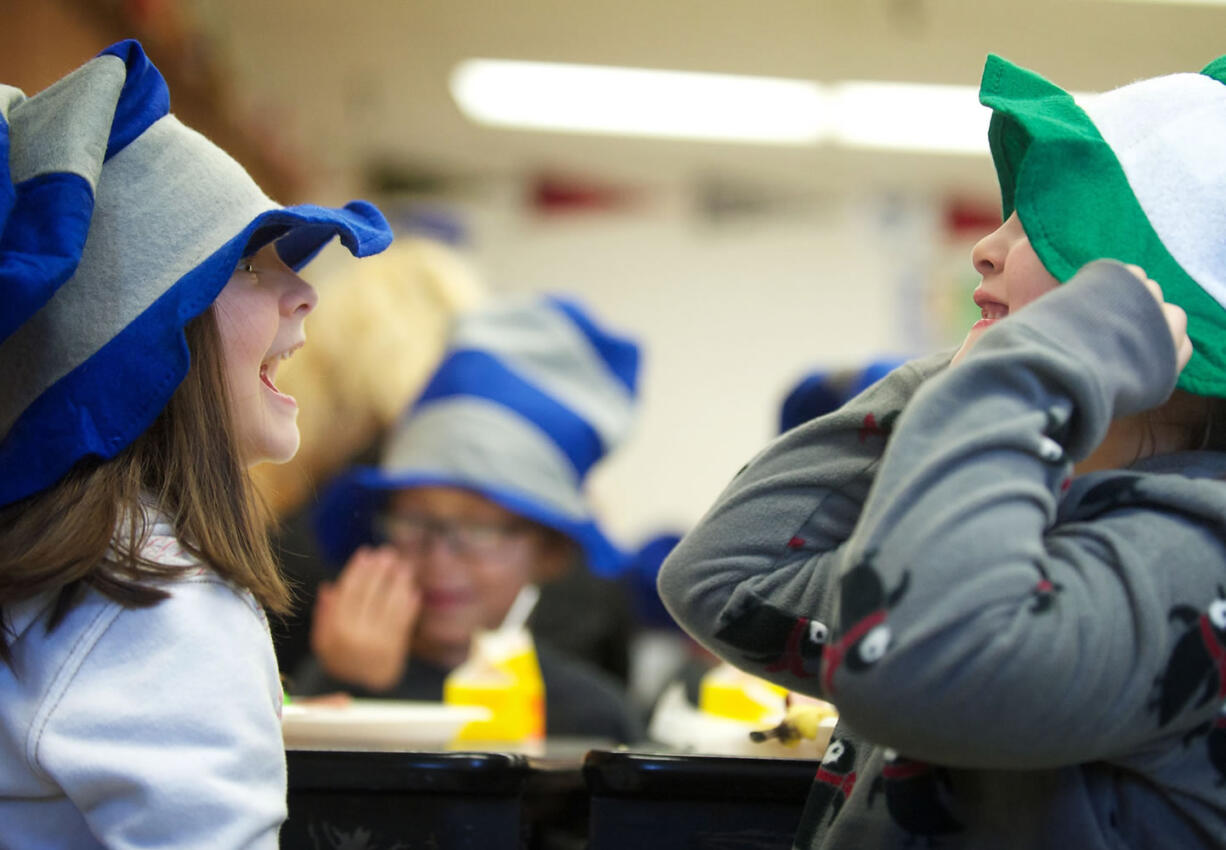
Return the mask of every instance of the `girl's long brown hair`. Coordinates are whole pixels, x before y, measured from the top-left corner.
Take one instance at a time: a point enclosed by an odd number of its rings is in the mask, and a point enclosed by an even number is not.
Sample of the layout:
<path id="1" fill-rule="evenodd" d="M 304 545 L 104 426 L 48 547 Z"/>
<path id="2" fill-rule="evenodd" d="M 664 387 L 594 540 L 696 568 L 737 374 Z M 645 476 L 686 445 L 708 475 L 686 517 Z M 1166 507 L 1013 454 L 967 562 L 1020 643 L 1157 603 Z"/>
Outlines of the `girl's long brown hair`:
<path id="1" fill-rule="evenodd" d="M 146 508 L 152 506 L 169 519 L 183 548 L 225 578 L 250 591 L 261 604 L 274 613 L 286 613 L 291 598 L 268 545 L 264 510 L 240 457 L 232 429 L 223 368 L 224 356 L 216 320 L 211 308 L 185 326 L 191 361 L 189 372 L 154 423 L 112 461 L 84 460 L 54 486 L 0 510 L 0 661 L 11 662 L 7 613 L 13 604 L 45 591 L 58 593 L 49 628 L 58 624 L 86 586 L 124 605 L 136 607 L 152 605 L 169 595 L 167 590 L 151 585 L 149 581 L 175 577 L 184 567 L 160 564 L 140 556 L 147 533 Z"/>

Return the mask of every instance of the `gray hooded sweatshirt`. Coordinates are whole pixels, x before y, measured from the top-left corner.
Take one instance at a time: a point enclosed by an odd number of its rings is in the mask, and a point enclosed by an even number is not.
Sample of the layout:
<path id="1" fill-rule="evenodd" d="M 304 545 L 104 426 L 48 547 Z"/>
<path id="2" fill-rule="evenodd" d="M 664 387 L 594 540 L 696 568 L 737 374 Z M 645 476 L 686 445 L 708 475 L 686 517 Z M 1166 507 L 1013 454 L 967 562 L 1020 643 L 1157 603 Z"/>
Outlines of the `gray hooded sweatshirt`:
<path id="1" fill-rule="evenodd" d="M 1176 361 L 1163 313 L 1141 283 L 1116 262 L 1101 262 L 989 329 L 962 363 L 948 369 L 949 353 L 904 365 L 840 409 L 782 435 L 744 468 L 661 568 L 659 591 L 677 620 L 709 649 L 752 673 L 837 704 L 841 720 L 817 772 L 795 845 L 801 848 L 896 848 L 924 844 L 948 848 L 1191 848 L 1226 847 L 1226 455 L 1206 451 L 1156 456 L 1124 469 L 1073 476 L 1072 466 L 1100 444 L 1112 419 L 1159 405 L 1174 388 Z"/>

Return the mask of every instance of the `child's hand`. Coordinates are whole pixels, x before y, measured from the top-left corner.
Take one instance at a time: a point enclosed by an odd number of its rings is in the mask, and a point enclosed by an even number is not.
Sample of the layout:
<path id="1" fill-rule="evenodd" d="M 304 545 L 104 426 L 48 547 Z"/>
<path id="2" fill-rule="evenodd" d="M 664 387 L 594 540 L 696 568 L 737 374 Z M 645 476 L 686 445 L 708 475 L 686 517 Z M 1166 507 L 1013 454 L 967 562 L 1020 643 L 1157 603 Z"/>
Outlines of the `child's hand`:
<path id="1" fill-rule="evenodd" d="M 421 602 L 412 567 L 394 548 L 386 546 L 375 549 L 363 547 L 352 556 L 336 582 L 321 584 L 314 608 L 311 635 L 312 649 L 324 669 L 335 678 L 362 686 L 371 691 L 384 691 L 394 686 L 400 679 L 409 653 L 411 636 Z"/>
<path id="2" fill-rule="evenodd" d="M 1160 286 L 1154 281 L 1148 278 L 1144 270 L 1136 265 L 1129 264 L 1125 267 L 1145 285 L 1162 309 L 1171 335 L 1177 358 L 1177 374 L 1181 372 L 1188 362 L 1193 352 L 1193 347 L 1187 335 L 1187 319 L 1185 311 L 1176 305 L 1165 302 Z"/>

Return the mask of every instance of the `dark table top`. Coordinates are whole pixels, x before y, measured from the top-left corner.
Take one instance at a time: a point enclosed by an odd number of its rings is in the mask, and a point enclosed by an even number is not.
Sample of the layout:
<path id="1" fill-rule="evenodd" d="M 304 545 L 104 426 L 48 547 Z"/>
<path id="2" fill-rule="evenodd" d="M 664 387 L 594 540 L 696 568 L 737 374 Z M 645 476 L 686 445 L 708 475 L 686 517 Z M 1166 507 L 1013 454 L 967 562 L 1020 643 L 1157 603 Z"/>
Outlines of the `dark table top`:
<path id="1" fill-rule="evenodd" d="M 441 846 L 490 850 L 611 850 L 631 845 L 646 850 L 684 846 L 697 840 L 768 850 L 788 847 L 819 763 L 815 760 L 729 757 L 593 747 L 590 741 L 550 741 L 544 745 L 511 752 L 410 751 L 389 749 L 288 749 L 290 819 L 283 831 L 284 847 L 308 847 L 319 830 L 331 830 L 338 835 L 375 835 L 394 843 L 427 834 Z"/>
<path id="2" fill-rule="evenodd" d="M 817 760 L 737 757 L 598 748 L 585 741 L 557 741 L 535 750 L 502 752 L 469 752 L 378 750 L 292 749 L 287 752 L 290 789 L 397 791 L 439 793 L 517 794 L 530 783 L 536 788 L 568 789 L 583 783 L 591 793 L 609 796 L 641 796 L 705 799 L 803 801 L 818 768 Z"/>
<path id="3" fill-rule="evenodd" d="M 803 803 L 813 782 L 819 764 L 816 760 L 738 757 L 688 754 L 592 750 L 585 756 L 583 768 L 585 782 L 592 795 L 616 797 L 646 797 L 654 799 L 683 799 L 726 800 L 731 803 L 744 804 L 758 801 Z"/>
<path id="4" fill-rule="evenodd" d="M 499 795 L 513 795 L 521 792 L 530 770 L 527 758 L 513 753 L 457 752 L 416 752 L 373 750 L 287 750 L 288 783 L 290 792 L 316 790 L 363 792 L 375 791 Z"/>

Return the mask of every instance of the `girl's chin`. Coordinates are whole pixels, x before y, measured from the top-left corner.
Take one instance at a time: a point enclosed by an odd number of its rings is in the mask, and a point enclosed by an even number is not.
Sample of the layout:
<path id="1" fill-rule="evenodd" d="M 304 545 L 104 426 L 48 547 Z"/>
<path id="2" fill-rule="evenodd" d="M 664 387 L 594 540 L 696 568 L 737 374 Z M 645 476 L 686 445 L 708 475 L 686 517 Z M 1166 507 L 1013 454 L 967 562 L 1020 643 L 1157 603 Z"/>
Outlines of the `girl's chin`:
<path id="1" fill-rule="evenodd" d="M 251 467 L 263 463 L 286 463 L 296 455 L 300 442 L 300 436 L 295 424 L 292 429 L 286 428 L 283 433 L 267 433 L 246 440 L 243 455 L 247 466 Z"/>

